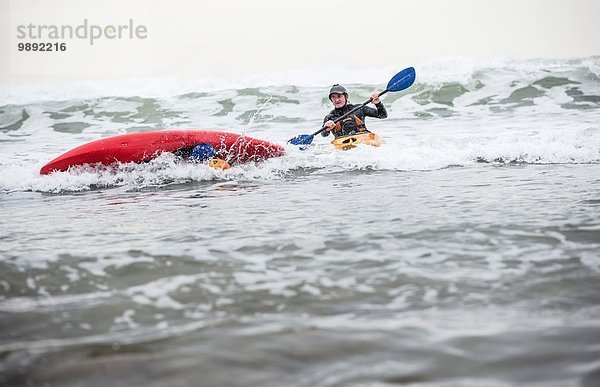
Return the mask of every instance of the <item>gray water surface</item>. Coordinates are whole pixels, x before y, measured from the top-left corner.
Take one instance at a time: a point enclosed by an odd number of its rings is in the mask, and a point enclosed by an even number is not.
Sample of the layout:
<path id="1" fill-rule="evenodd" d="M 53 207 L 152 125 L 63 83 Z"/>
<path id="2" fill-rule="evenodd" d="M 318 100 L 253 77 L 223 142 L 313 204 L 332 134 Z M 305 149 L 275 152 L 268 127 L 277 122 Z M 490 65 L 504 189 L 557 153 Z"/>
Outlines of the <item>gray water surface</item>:
<path id="1" fill-rule="evenodd" d="M 433 386 L 597 386 L 600 382 L 600 165 L 523 165 L 483 164 L 428 171 L 356 171 L 298 170 L 277 181 L 229 181 L 176 183 L 134 190 L 123 187 L 100 188 L 81 193 L 16 192 L 4 194 L 0 200 L 3 221 L 0 226 L 0 381 L 6 385 L 104 386 L 108 385 L 199 386 L 381 386 L 404 385 Z"/>

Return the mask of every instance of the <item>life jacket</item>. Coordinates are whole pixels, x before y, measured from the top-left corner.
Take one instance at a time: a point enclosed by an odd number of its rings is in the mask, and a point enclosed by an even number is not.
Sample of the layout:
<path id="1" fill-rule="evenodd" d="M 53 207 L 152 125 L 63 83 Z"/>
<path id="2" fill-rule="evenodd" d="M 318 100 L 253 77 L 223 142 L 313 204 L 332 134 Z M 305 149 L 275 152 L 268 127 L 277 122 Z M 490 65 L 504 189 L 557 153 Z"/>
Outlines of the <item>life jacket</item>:
<path id="1" fill-rule="evenodd" d="M 344 135 L 348 135 L 354 133 L 367 131 L 366 127 L 363 121 L 355 115 L 353 114 L 347 117 L 336 123 L 333 129 L 334 133 L 336 137 Z"/>

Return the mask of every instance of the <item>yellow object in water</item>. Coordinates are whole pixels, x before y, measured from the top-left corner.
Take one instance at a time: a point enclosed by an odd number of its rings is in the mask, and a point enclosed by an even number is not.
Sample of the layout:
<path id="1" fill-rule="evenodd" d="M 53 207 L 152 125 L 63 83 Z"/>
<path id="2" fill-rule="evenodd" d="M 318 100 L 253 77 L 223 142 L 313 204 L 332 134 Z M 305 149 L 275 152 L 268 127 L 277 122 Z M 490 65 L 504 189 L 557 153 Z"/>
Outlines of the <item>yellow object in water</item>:
<path id="1" fill-rule="evenodd" d="M 213 168 L 219 170 L 225 170 L 230 168 L 230 164 L 226 161 L 222 159 L 218 158 L 212 158 L 208 160 L 208 165 Z"/>
<path id="2" fill-rule="evenodd" d="M 364 133 L 352 135 L 338 137 L 331 142 L 337 149 L 347 150 L 355 147 L 359 144 L 363 144 L 377 147 L 384 143 L 383 139 L 379 136 L 374 133 L 368 132 L 370 133 Z"/>

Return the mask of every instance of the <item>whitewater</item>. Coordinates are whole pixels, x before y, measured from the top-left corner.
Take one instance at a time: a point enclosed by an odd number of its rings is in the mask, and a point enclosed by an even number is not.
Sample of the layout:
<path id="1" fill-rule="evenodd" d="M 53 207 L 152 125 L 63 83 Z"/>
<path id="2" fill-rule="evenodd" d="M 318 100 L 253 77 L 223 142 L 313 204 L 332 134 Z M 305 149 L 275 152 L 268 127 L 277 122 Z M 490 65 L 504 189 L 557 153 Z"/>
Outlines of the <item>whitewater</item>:
<path id="1" fill-rule="evenodd" d="M 0 87 L 0 385 L 144 385 L 389 386 L 594 386 L 600 383 L 600 154 L 600 56 L 574 59 L 477 61 L 463 58 L 438 60 L 416 66 L 417 78 L 411 89 L 383 96 L 388 119 L 367 119 L 367 127 L 385 139 L 383 146 L 337 151 L 320 135 L 306 151 L 285 143 L 289 138 L 318 130 L 331 106 L 326 94 L 333 83 L 341 83 L 349 90 L 351 103 L 364 102 L 402 68 L 394 66 L 351 71 L 337 68 L 257 75 L 246 79 L 141 79 Z M 285 145 L 286 155 L 221 171 L 164 154 L 148 163 L 76 167 L 67 172 L 39 175 L 40 167 L 67 150 L 87 142 L 119 134 L 154 130 L 200 128 L 235 132 Z"/>

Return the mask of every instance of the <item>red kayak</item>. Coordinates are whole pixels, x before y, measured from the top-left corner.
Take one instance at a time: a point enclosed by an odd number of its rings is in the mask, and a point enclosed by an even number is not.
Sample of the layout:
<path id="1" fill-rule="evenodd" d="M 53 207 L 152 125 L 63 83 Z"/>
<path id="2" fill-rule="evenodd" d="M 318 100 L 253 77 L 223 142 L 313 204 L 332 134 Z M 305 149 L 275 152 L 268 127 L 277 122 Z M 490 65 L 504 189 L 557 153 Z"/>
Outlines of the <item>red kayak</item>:
<path id="1" fill-rule="evenodd" d="M 268 158 L 282 156 L 284 152 L 284 147 L 265 141 L 232 133 L 207 130 L 167 130 L 126 134 L 98 140 L 82 145 L 67 152 L 56 158 L 41 168 L 40 174 L 47 174 L 57 171 L 66 171 L 69 167 L 87 164 L 101 164 L 108 165 L 118 162 L 124 163 L 131 162 L 145 162 L 155 158 L 163 152 L 174 152 L 193 147 L 202 143 L 211 144 L 216 152 L 218 157 L 232 164 L 264 160 Z"/>

